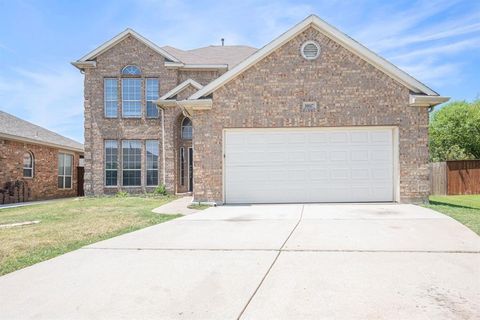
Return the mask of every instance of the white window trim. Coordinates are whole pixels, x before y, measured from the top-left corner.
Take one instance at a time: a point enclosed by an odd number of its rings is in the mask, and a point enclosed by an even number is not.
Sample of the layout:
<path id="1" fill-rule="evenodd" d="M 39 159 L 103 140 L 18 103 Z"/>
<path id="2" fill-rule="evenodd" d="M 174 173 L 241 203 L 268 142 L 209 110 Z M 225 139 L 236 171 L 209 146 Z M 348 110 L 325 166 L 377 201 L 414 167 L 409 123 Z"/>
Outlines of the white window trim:
<path id="1" fill-rule="evenodd" d="M 24 163 L 22 164 L 23 168 L 22 168 L 23 170 L 22 175 L 23 173 L 23 178 L 29 179 L 33 179 L 35 174 L 34 168 L 35 168 L 35 160 L 33 153 L 29 151 L 27 151 L 26 154 L 30 154 L 29 155 L 31 159 L 31 163 L 32 165 L 30 169 L 30 167 L 26 167 L 25 168 Z M 25 176 L 24 174 L 24 170 L 27 170 L 25 169 L 29 170 L 31 169 L 31 176 Z M 22 161 L 23 162 L 23 158 Z"/>
<path id="2" fill-rule="evenodd" d="M 122 77 L 121 80 L 121 92 L 122 110 L 121 114 L 122 118 L 130 118 L 137 119 L 142 118 L 143 101 L 142 92 L 142 85 L 144 85 L 144 82 L 142 78 L 136 77 Z M 138 100 L 128 100 L 124 99 L 123 91 L 124 89 L 124 80 L 129 80 L 132 79 L 140 80 L 140 99 Z M 138 115 L 125 115 L 124 110 L 125 102 L 140 102 L 140 114 Z"/>
<path id="3" fill-rule="evenodd" d="M 74 181 L 73 180 L 75 155 L 72 153 L 63 151 L 59 151 L 57 156 L 57 160 L 58 162 L 58 157 L 60 154 L 72 156 L 71 169 L 71 175 L 65 175 L 65 166 L 63 163 L 64 170 L 63 175 L 59 175 L 58 172 L 58 167 L 57 170 L 57 177 L 64 177 L 63 178 L 63 188 L 58 187 L 58 178 L 57 179 L 57 189 L 62 190 L 72 190 L 73 188 Z M 71 184 L 70 188 L 66 188 L 65 185 L 65 179 L 66 177 L 70 177 L 71 179 Z"/>
<path id="4" fill-rule="evenodd" d="M 119 179 L 118 175 L 119 171 L 118 166 L 119 168 L 119 145 L 118 140 L 112 139 L 105 139 L 104 142 L 104 168 L 105 172 L 104 177 L 104 187 L 107 188 L 117 188 L 119 184 Z M 106 142 L 109 141 L 115 141 L 117 146 L 117 169 L 107 169 L 106 166 L 107 161 L 106 160 Z M 115 185 L 107 185 L 106 181 L 107 177 L 106 172 L 109 171 L 116 171 L 117 173 L 117 184 Z"/>
<path id="5" fill-rule="evenodd" d="M 143 140 L 135 139 L 124 139 L 126 140 L 121 140 L 121 187 L 126 188 L 141 188 L 143 187 L 142 182 L 142 154 L 142 150 L 144 147 L 144 142 Z M 124 165 L 123 156 L 124 155 L 123 150 L 123 142 L 125 141 L 136 141 L 140 142 L 141 153 L 140 158 L 140 169 L 124 169 Z M 140 185 L 124 185 L 123 180 L 124 176 L 124 172 L 125 170 L 130 171 L 139 171 L 140 173 Z"/>
<path id="6" fill-rule="evenodd" d="M 160 171 L 159 158 L 160 160 L 160 147 L 159 140 L 152 139 L 149 139 L 145 140 L 145 186 L 148 187 L 154 187 L 159 185 L 160 179 L 159 173 Z M 148 162 L 147 143 L 149 141 L 154 141 L 157 145 L 158 149 L 157 164 L 157 169 L 148 169 Z M 148 184 L 148 171 L 156 171 L 157 173 L 157 184 L 153 184 L 153 185 Z"/>
<path id="7" fill-rule="evenodd" d="M 118 78 L 111 77 L 107 77 L 105 78 L 104 79 L 104 117 L 107 118 L 112 118 L 110 119 L 118 118 L 119 109 L 118 106 Z M 116 100 L 107 100 L 106 80 L 115 80 L 117 84 L 116 88 L 117 96 Z M 108 116 L 107 113 L 107 102 L 116 102 L 116 115 L 114 116 Z"/>
<path id="8" fill-rule="evenodd" d="M 148 81 L 151 80 L 157 80 L 158 82 L 157 90 L 157 94 L 159 97 L 160 91 L 160 79 L 156 77 L 148 77 L 146 78 L 145 79 L 144 91 L 145 101 L 145 117 L 149 119 L 155 119 L 159 118 L 160 113 L 157 107 L 157 115 L 155 116 L 149 116 L 148 113 L 148 102 L 152 102 L 155 106 L 158 99 L 158 97 L 157 98 L 152 100 L 148 100 L 148 94 L 147 96 L 148 86 Z"/>

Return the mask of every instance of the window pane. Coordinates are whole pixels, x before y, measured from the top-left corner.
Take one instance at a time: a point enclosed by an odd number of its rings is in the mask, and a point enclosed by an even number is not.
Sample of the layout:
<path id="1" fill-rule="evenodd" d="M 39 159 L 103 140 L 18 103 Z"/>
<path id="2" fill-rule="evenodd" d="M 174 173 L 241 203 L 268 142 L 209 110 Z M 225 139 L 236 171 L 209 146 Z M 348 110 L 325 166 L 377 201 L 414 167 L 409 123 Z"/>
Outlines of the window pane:
<path id="1" fill-rule="evenodd" d="M 65 184 L 64 188 L 70 188 L 72 187 L 71 182 L 72 184 L 72 179 L 69 175 L 69 177 L 65 177 Z"/>
<path id="2" fill-rule="evenodd" d="M 105 176 L 105 182 L 106 186 L 116 186 L 117 184 L 118 150 L 117 140 L 105 140 L 105 171 L 106 169 Z"/>
<path id="3" fill-rule="evenodd" d="M 124 117 L 141 117 L 141 85 L 142 79 L 122 79 L 122 111 Z"/>
<path id="4" fill-rule="evenodd" d="M 147 117 L 158 117 L 158 109 L 156 106 L 155 102 L 159 97 L 159 80 L 156 78 L 150 78 L 146 79 L 146 89 L 147 113 Z"/>
<path id="5" fill-rule="evenodd" d="M 64 188 L 63 181 L 63 176 L 59 176 L 58 179 L 58 188 Z"/>
<path id="6" fill-rule="evenodd" d="M 33 170 L 31 169 L 23 169 L 23 176 L 26 177 L 31 177 L 33 176 L 32 172 L 33 174 Z"/>
<path id="7" fill-rule="evenodd" d="M 123 186 L 137 186 L 141 185 L 141 142 L 137 140 L 123 140 L 122 143 L 122 149 L 123 159 L 122 163 L 123 167 Z"/>
<path id="8" fill-rule="evenodd" d="M 59 176 L 64 174 L 64 156 L 63 154 L 59 154 L 58 157 L 58 174 Z"/>
<path id="9" fill-rule="evenodd" d="M 123 186 L 140 186 L 141 184 L 141 171 L 139 170 L 124 170 L 123 173 Z"/>
<path id="10" fill-rule="evenodd" d="M 65 165 L 64 163 L 65 169 L 65 175 L 67 176 L 71 176 L 72 174 L 72 168 L 73 156 L 71 155 L 65 155 Z"/>
<path id="11" fill-rule="evenodd" d="M 110 79 L 104 79 L 104 103 L 105 117 L 117 117 L 118 107 L 118 92 L 117 79 L 108 78 Z"/>
<path id="12" fill-rule="evenodd" d="M 23 160 L 23 167 L 26 168 L 32 168 L 33 164 L 32 157 L 30 153 L 25 153 Z"/>
<path id="13" fill-rule="evenodd" d="M 116 186 L 117 184 L 117 170 L 110 170 L 106 171 L 106 186 Z"/>
<path id="14" fill-rule="evenodd" d="M 191 120 L 188 118 L 186 118 L 182 121 L 181 132 L 182 139 L 191 140 L 193 135 L 192 124 Z"/>
<path id="15" fill-rule="evenodd" d="M 122 74 L 127 75 L 139 75 L 141 74 L 141 70 L 136 66 L 132 65 L 128 65 L 122 69 Z"/>
<path id="16" fill-rule="evenodd" d="M 158 184 L 158 170 L 147 170 L 147 185 L 150 186 L 157 186 Z"/>
<path id="17" fill-rule="evenodd" d="M 159 148 L 159 144 L 158 140 L 147 140 L 146 142 L 147 172 L 147 185 L 149 186 L 158 185 L 158 170 Z"/>

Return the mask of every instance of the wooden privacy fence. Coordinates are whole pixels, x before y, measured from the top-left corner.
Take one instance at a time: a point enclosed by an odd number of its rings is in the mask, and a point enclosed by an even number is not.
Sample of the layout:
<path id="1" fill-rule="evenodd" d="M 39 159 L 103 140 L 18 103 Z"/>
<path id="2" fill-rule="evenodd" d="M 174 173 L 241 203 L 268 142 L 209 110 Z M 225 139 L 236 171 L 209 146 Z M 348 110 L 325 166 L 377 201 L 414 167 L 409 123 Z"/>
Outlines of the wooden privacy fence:
<path id="1" fill-rule="evenodd" d="M 451 161 L 432 163 L 430 165 L 431 194 L 436 195 L 450 195 L 473 194 L 480 194 L 480 160 L 460 160 L 456 161 Z"/>

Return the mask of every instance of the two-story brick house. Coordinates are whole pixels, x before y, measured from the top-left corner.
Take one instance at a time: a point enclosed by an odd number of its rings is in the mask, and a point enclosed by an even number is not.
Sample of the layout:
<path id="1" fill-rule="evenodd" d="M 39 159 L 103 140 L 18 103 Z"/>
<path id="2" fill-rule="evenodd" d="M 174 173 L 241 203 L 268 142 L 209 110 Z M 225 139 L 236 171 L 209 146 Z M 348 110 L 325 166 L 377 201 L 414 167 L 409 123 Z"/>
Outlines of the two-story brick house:
<path id="1" fill-rule="evenodd" d="M 74 63 L 85 75 L 85 192 L 94 195 L 123 191 L 146 191 L 163 183 L 171 193 L 193 192 L 195 201 L 222 203 L 315 202 L 360 202 L 369 201 L 410 202 L 425 201 L 429 192 L 428 159 L 428 108 L 448 100 L 398 68 L 315 16 L 310 16 L 259 50 L 245 46 L 213 46 L 186 51 L 169 47 L 159 47 L 129 28 Z"/>

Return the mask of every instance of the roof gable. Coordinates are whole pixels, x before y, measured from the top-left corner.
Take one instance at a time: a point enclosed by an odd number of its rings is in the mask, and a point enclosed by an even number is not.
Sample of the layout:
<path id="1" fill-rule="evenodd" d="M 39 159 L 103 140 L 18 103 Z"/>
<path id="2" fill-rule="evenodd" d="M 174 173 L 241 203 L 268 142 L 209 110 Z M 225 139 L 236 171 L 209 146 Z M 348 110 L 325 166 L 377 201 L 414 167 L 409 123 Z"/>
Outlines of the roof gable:
<path id="1" fill-rule="evenodd" d="M 198 99 L 208 95 L 229 82 L 258 62 L 283 45 L 308 28 L 313 27 L 323 34 L 383 72 L 409 89 L 414 93 L 432 96 L 438 96 L 437 93 L 405 72 L 340 31 L 319 18 L 317 15 L 311 15 L 256 52 L 227 72 L 204 87 L 188 98 L 192 100 Z"/>
<path id="2" fill-rule="evenodd" d="M 127 37 L 131 36 L 138 40 L 167 59 L 173 62 L 181 62 L 177 58 L 165 50 L 158 46 L 135 31 L 129 28 L 128 28 L 110 40 L 104 43 L 75 62 L 73 64 L 77 66 L 94 59 L 98 56 L 111 48 L 119 43 Z"/>
<path id="3" fill-rule="evenodd" d="M 199 83 L 192 79 L 188 79 L 183 82 L 159 98 L 159 100 L 165 100 L 171 98 L 184 90 L 190 86 L 191 86 L 198 90 L 204 87 Z"/>

